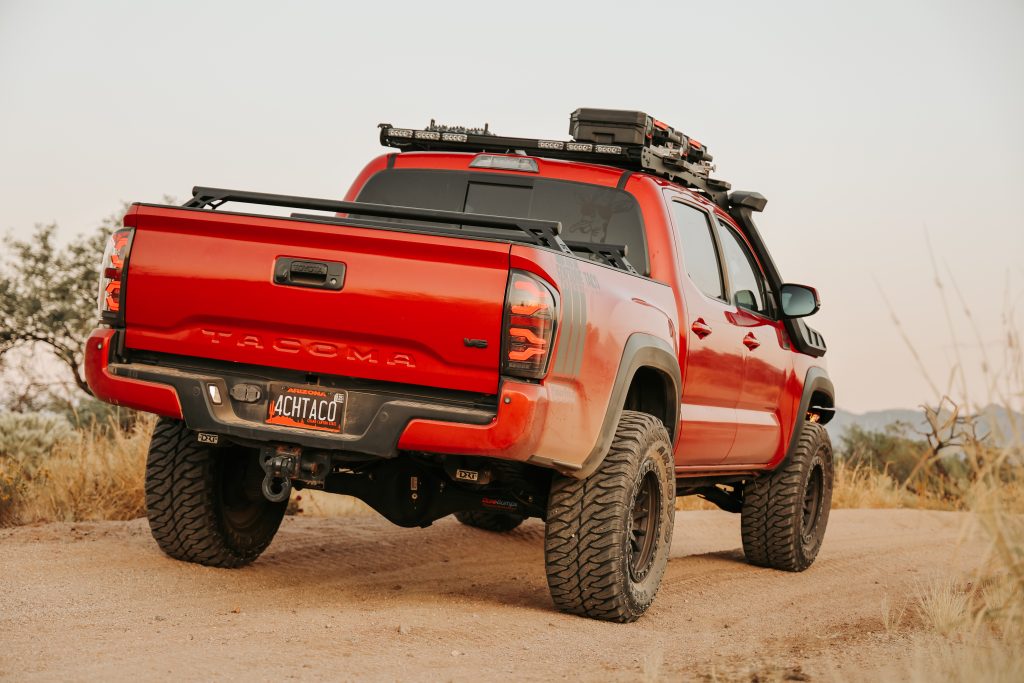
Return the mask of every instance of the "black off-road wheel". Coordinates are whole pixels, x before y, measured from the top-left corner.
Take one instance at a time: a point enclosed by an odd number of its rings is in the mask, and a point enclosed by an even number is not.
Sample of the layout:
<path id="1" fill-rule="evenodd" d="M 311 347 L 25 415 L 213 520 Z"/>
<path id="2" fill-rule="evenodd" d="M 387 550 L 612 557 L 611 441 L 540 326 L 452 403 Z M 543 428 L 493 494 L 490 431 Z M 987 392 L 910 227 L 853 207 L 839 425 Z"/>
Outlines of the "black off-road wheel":
<path id="1" fill-rule="evenodd" d="M 663 424 L 651 415 L 632 411 L 623 411 L 610 451 L 601 465 L 591 476 L 582 480 L 557 475 L 553 481 L 547 511 L 545 551 L 547 580 L 555 606 L 563 611 L 614 622 L 631 622 L 643 615 L 655 598 L 668 562 L 675 515 L 674 505 L 675 485 L 672 446 Z"/>
<path id="2" fill-rule="evenodd" d="M 152 535 L 163 552 L 175 559 L 216 567 L 233 568 L 252 563 L 270 544 L 282 520 L 288 502 L 271 503 L 261 493 L 263 474 L 256 450 L 239 447 L 214 448 L 197 443 L 195 435 L 180 421 L 161 418 L 152 435 L 147 462 L 145 483 L 147 512 Z"/>
<path id="3" fill-rule="evenodd" d="M 461 523 L 468 526 L 492 532 L 508 532 L 520 526 L 525 519 L 524 516 L 512 513 L 494 512 L 482 510 L 455 512 L 456 519 Z"/>
<path id="4" fill-rule="evenodd" d="M 820 549 L 829 517 L 834 477 L 831 441 L 827 432 L 821 424 L 806 422 L 801 431 L 797 447 L 791 458 L 781 467 L 769 474 L 750 481 L 744 488 L 744 499 L 741 524 L 744 553 L 748 561 L 755 565 L 793 572 L 803 571 L 813 563 Z"/>

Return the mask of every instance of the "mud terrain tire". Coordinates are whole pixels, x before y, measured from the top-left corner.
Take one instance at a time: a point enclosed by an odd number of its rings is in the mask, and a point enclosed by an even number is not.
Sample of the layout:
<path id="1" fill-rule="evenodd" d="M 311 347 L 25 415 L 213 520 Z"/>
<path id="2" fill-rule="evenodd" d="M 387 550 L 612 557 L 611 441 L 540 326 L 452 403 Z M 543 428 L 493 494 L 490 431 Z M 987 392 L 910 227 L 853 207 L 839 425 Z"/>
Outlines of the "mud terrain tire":
<path id="1" fill-rule="evenodd" d="M 263 497 L 260 486 L 263 476 L 256 450 L 237 447 L 215 448 L 197 443 L 195 434 L 180 421 L 161 418 L 155 428 L 151 439 L 146 469 L 145 486 L 147 512 L 152 535 L 163 552 L 175 559 L 216 567 L 233 568 L 251 563 L 267 548 L 280 525 L 288 501 L 273 504 Z"/>
<path id="2" fill-rule="evenodd" d="M 672 446 L 663 424 L 651 415 L 632 411 L 623 411 L 612 445 L 603 463 L 592 475 L 582 480 L 555 475 L 548 504 L 545 549 L 547 579 L 554 604 L 560 610 L 606 621 L 631 622 L 643 615 L 653 601 L 667 566 L 675 514 L 674 506 L 675 486 Z"/>
<path id="3" fill-rule="evenodd" d="M 803 571 L 813 563 L 821 546 L 829 515 L 833 488 L 833 462 L 830 438 L 822 425 L 808 422 L 803 426 L 795 452 L 785 464 L 771 473 L 748 482 L 745 486 L 741 525 L 744 552 L 748 561 L 755 565 L 793 572 Z"/>
<path id="4" fill-rule="evenodd" d="M 492 512 L 479 510 L 455 512 L 456 519 L 462 524 L 491 532 L 507 532 L 519 527 L 526 517 L 512 513 Z"/>

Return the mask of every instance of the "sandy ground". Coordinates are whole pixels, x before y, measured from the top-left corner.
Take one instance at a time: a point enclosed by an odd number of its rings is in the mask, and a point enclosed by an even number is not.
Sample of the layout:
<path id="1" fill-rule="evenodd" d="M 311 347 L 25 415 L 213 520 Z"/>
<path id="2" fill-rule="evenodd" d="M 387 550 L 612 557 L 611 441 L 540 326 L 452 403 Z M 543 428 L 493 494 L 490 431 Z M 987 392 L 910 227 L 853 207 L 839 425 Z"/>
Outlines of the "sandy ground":
<path id="1" fill-rule="evenodd" d="M 498 535 L 463 527 L 449 517 L 424 530 L 398 528 L 373 515 L 338 519 L 287 518 L 270 549 L 254 565 L 240 570 L 219 570 L 172 561 L 158 552 L 144 521 L 44 525 L 0 530 L 0 677 L 13 680 L 229 680 L 314 679 L 351 680 L 529 680 L 575 678 L 590 680 L 751 680 L 750 671 L 788 672 L 796 680 L 831 680 L 865 672 L 907 655 L 907 634 L 887 634 L 881 623 L 881 598 L 911 598 L 930 578 L 971 571 L 981 553 L 958 540 L 964 517 L 957 513 L 898 510 L 842 510 L 834 512 L 817 563 L 802 575 L 753 568 L 743 562 L 737 516 L 717 511 L 678 512 L 672 558 L 657 601 L 645 617 L 631 626 L 602 623 L 552 612 L 543 572 L 543 524 L 534 519 L 510 534 Z"/>

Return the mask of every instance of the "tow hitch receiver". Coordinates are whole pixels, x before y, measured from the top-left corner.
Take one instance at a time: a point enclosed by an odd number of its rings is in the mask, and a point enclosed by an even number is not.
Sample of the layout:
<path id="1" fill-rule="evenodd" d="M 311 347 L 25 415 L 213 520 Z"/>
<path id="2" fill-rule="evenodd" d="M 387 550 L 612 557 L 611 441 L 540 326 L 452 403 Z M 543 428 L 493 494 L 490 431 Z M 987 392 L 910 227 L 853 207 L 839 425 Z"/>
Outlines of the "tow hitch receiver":
<path id="1" fill-rule="evenodd" d="M 260 455 L 260 464 L 265 473 L 262 485 L 262 492 L 266 499 L 272 502 L 280 502 L 287 499 L 292 488 L 293 480 L 317 487 L 322 487 L 330 469 L 330 457 L 325 453 L 303 453 L 302 448 L 282 445 L 273 445 L 262 448 Z"/>

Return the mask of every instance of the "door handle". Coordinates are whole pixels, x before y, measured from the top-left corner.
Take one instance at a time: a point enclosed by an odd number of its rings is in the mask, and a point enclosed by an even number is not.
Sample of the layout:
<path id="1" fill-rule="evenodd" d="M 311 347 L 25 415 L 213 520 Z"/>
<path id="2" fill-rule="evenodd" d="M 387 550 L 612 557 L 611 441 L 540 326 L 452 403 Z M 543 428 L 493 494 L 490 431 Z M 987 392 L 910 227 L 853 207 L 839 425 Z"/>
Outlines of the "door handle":
<path id="1" fill-rule="evenodd" d="M 274 282 L 282 285 L 332 290 L 336 291 L 342 289 L 344 283 L 346 267 L 344 263 L 317 261 L 283 257 L 279 257 L 275 262 L 274 275 Z"/>
<path id="2" fill-rule="evenodd" d="M 696 334 L 698 338 L 703 339 L 712 333 L 712 329 L 702 318 L 698 318 L 691 324 L 691 330 Z"/>
<path id="3" fill-rule="evenodd" d="M 753 333 L 749 333 L 744 337 L 743 342 L 748 349 L 753 350 L 760 346 L 759 342 L 756 338 Z"/>

